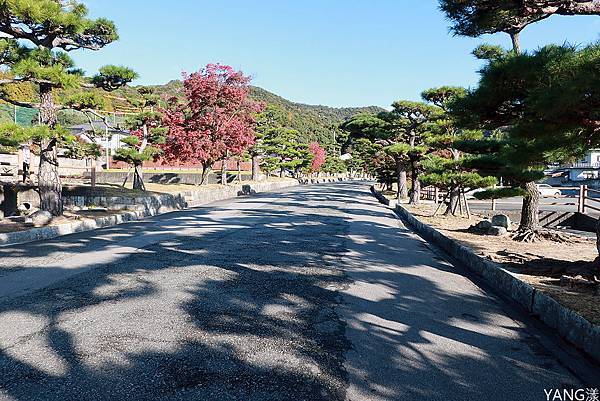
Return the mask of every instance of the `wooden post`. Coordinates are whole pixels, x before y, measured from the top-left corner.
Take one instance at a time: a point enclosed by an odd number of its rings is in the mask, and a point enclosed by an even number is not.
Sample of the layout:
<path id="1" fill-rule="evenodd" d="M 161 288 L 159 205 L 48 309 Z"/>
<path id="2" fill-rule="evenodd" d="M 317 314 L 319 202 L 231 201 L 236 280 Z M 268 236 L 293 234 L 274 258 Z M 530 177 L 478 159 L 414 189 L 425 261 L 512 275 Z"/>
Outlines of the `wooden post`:
<path id="1" fill-rule="evenodd" d="M 91 158 L 91 183 L 92 189 L 95 189 L 96 185 L 96 158 Z"/>
<path id="2" fill-rule="evenodd" d="M 445 204 L 446 201 L 449 195 L 449 191 L 444 197 L 442 201 L 442 202 L 439 203 L 435 211 L 434 212 L 433 216 L 435 217 L 441 208 L 443 204 Z"/>
<path id="3" fill-rule="evenodd" d="M 583 214 L 584 212 L 585 214 L 585 197 L 586 193 L 584 185 L 580 185 L 579 189 L 578 206 L 578 212 Z"/>
<path id="4" fill-rule="evenodd" d="M 17 167 L 16 172 L 17 180 L 19 180 L 19 177 L 24 173 L 22 172 L 23 166 L 23 159 L 24 161 L 23 152 L 23 147 L 21 146 L 19 146 L 18 152 L 17 163 Z"/>
<path id="5" fill-rule="evenodd" d="M 435 187 L 434 188 L 434 202 L 437 206 L 439 199 L 439 190 L 437 186 Z"/>
<path id="6" fill-rule="evenodd" d="M 466 195 L 464 191 L 464 188 L 462 188 L 461 191 L 461 195 L 464 201 L 465 205 L 465 209 L 467 214 L 467 218 L 470 219 L 471 217 L 470 209 Z"/>

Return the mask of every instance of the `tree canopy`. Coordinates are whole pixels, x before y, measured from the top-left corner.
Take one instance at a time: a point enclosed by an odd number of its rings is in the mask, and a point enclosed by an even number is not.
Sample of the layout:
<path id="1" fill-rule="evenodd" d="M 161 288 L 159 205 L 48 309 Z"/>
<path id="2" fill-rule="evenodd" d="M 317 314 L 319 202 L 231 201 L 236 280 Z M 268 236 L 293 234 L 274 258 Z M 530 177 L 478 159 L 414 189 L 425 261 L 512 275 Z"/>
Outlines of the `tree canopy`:
<path id="1" fill-rule="evenodd" d="M 502 32 L 512 35 L 515 50 L 519 51 L 520 47 L 518 36 L 521 31 L 530 24 L 540 21 L 554 15 L 600 15 L 600 1 L 596 0 L 463 0 L 440 0 L 440 9 L 445 12 L 448 19 L 452 22 L 451 31 L 458 35 L 476 37 L 486 34 Z"/>

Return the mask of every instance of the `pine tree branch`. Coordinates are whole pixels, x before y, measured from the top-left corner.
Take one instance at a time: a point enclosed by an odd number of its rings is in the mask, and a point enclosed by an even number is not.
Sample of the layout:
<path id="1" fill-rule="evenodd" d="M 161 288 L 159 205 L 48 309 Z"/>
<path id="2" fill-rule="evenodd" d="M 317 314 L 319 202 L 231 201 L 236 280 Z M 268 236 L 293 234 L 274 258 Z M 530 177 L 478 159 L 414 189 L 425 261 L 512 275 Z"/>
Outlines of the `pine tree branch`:
<path id="1" fill-rule="evenodd" d="M 2 98 L 1 100 L 16 106 L 27 108 L 39 108 L 39 104 L 26 102 L 19 101 L 7 98 Z"/>

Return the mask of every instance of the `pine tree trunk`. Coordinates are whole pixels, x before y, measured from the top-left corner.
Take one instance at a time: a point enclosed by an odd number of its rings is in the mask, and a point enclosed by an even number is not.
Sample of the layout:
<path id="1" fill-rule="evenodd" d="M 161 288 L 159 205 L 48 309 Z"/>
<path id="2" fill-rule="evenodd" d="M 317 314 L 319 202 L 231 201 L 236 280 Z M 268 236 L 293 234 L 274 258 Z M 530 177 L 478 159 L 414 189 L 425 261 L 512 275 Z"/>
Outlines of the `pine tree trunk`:
<path id="1" fill-rule="evenodd" d="M 456 214 L 457 205 L 459 201 L 460 197 L 460 188 L 456 184 L 452 184 L 449 189 L 449 204 L 447 209 L 444 214 L 447 216 L 451 214 L 454 215 Z M 454 161 L 460 161 L 460 153 L 458 150 L 451 148 L 452 157 Z"/>
<path id="2" fill-rule="evenodd" d="M 253 155 L 255 156 L 252 156 L 252 181 L 258 181 L 259 179 L 259 158 L 257 155 Z"/>
<path id="3" fill-rule="evenodd" d="M 446 216 L 451 214 L 456 215 L 455 211 L 456 211 L 459 200 L 460 193 L 460 189 L 454 186 L 449 189 L 449 194 L 450 194 L 448 207 L 444 213 Z"/>
<path id="4" fill-rule="evenodd" d="M 41 210 L 48 211 L 54 216 L 59 216 L 63 214 L 62 193 L 62 184 L 60 179 L 58 167 L 57 142 L 57 138 L 49 138 L 41 141 L 40 160 L 38 179 Z M 51 85 L 40 84 L 40 108 L 39 110 L 41 123 L 53 129 L 57 120 L 57 115 L 53 100 L 52 89 Z"/>
<path id="5" fill-rule="evenodd" d="M 411 161 L 411 171 L 412 187 L 410 193 L 410 198 L 409 203 L 415 205 L 420 204 L 420 200 L 421 186 L 415 161 Z"/>
<path id="6" fill-rule="evenodd" d="M 145 186 L 143 182 L 143 172 L 142 165 L 140 164 L 134 166 L 134 174 L 133 185 L 133 189 L 138 190 L 145 190 Z"/>
<path id="7" fill-rule="evenodd" d="M 406 171 L 402 163 L 396 162 L 397 186 L 398 186 L 397 191 L 397 198 L 398 200 L 402 199 L 406 199 L 408 196 L 407 180 L 407 176 Z"/>
<path id="8" fill-rule="evenodd" d="M 540 228 L 539 219 L 539 203 L 540 197 L 538 189 L 535 182 L 530 182 L 525 185 L 526 194 L 523 199 L 520 224 L 518 230 L 519 233 L 534 233 Z"/>
<path id="9" fill-rule="evenodd" d="M 510 35 L 513 47 L 513 50 L 516 55 L 520 55 L 521 53 L 520 33 L 521 32 L 510 33 Z"/>

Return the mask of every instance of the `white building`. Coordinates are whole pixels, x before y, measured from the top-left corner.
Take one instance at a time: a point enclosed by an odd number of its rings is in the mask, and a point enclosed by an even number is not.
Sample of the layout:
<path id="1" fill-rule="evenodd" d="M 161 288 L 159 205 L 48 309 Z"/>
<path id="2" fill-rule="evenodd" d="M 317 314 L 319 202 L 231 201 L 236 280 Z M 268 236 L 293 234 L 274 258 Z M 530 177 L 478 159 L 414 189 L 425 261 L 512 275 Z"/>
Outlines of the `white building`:
<path id="1" fill-rule="evenodd" d="M 121 140 L 129 135 L 129 131 L 116 128 L 107 130 L 103 122 L 98 121 L 93 123 L 93 128 L 89 123 L 73 126 L 68 128 L 71 133 L 87 143 L 95 143 L 102 147 L 105 150 L 109 150 L 110 154 L 113 154 L 115 150 L 123 146 Z"/>
<path id="2" fill-rule="evenodd" d="M 580 181 L 591 180 L 600 178 L 600 149 L 591 149 L 583 159 L 565 168 L 568 173 L 568 177 L 570 181 Z"/>

